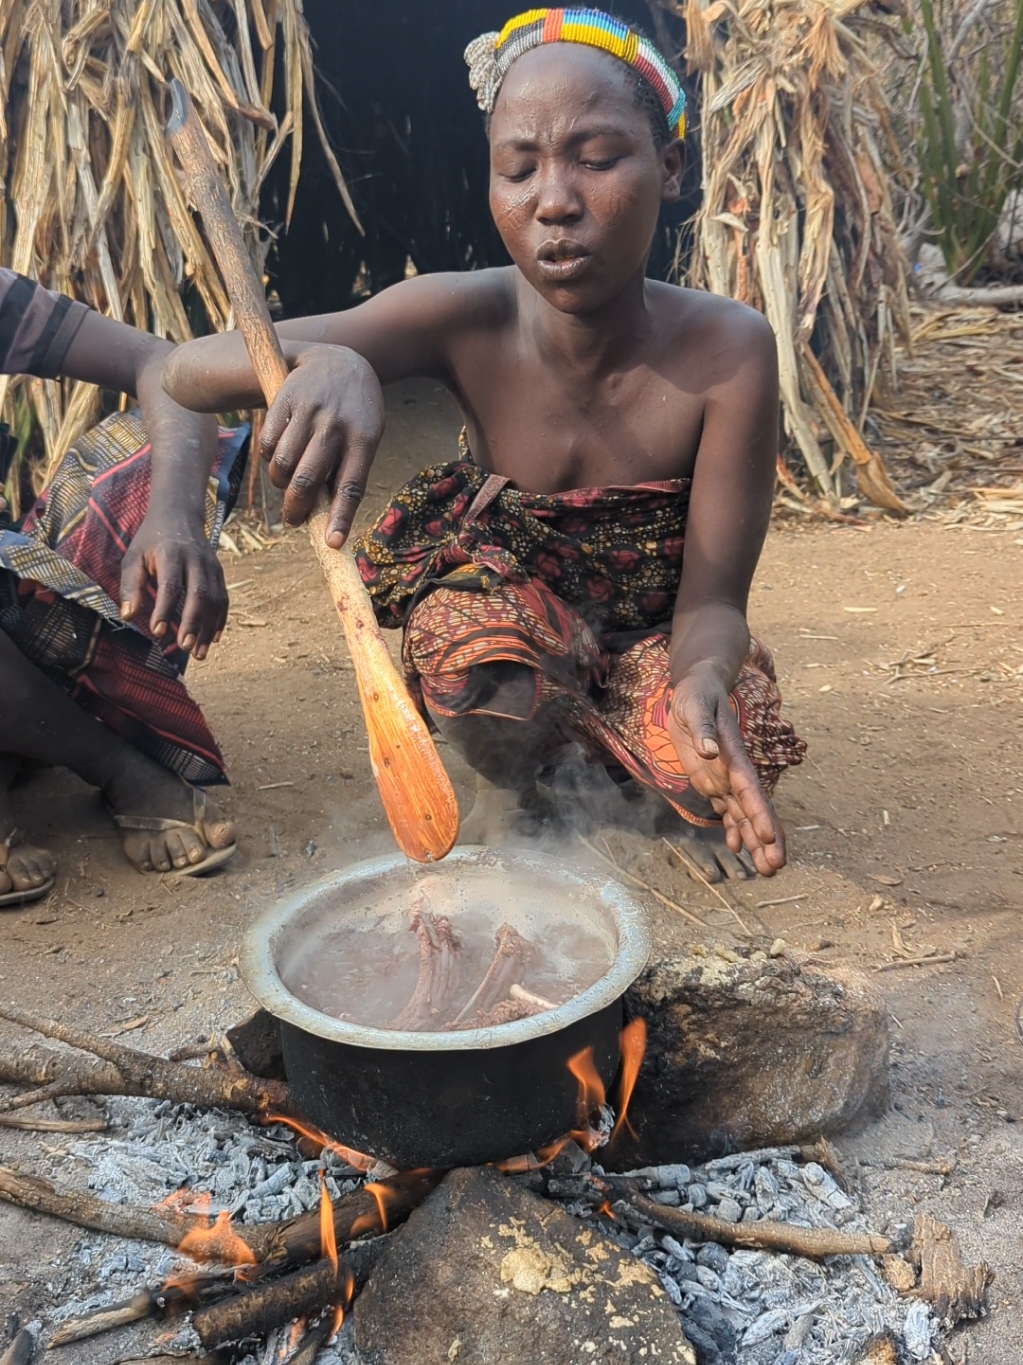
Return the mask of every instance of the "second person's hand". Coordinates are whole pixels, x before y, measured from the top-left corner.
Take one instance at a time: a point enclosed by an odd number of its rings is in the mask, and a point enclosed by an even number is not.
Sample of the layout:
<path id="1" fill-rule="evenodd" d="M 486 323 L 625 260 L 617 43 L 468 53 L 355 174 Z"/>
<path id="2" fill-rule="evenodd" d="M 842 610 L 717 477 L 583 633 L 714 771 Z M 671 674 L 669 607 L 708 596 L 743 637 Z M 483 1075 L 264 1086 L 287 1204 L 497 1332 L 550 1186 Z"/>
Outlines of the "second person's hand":
<path id="1" fill-rule="evenodd" d="M 320 489 L 327 486 L 333 490 L 326 540 L 335 549 L 345 543 L 365 490 L 370 468 L 385 427 L 385 407 L 381 386 L 371 366 L 353 350 L 331 345 L 304 345 L 295 359 L 294 367 L 268 411 L 261 438 L 261 454 L 269 463 L 270 482 L 285 491 L 283 514 L 286 524 L 297 527 L 312 514 Z"/>

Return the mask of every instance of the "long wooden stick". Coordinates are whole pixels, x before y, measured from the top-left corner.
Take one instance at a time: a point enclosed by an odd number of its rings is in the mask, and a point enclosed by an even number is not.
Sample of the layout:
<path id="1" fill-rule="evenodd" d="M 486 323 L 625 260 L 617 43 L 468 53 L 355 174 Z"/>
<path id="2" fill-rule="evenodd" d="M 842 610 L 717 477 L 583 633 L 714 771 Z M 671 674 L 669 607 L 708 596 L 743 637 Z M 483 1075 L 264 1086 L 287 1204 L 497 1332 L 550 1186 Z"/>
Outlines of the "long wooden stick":
<path id="1" fill-rule="evenodd" d="M 68 1058 L 66 1072 L 54 1053 L 54 1071 L 38 1059 L 34 1065 L 46 1069 L 29 1073 L 47 1077 L 37 1090 L 0 1102 L 0 1110 L 22 1108 L 45 1099 L 72 1094 L 115 1094 L 134 1095 L 208 1107 L 222 1107 L 260 1115 L 272 1111 L 292 1113 L 290 1094 L 284 1082 L 260 1079 L 245 1073 L 187 1066 L 130 1048 L 87 1031 L 8 1007 L 0 1009 L 0 1018 L 97 1056 L 106 1066 L 77 1058 Z M 25 1074 L 17 1064 L 9 1065 L 0 1057 L 0 1080 L 20 1080 Z"/>
<path id="2" fill-rule="evenodd" d="M 427 729 L 395 669 L 376 622 L 372 604 L 351 552 L 332 550 L 326 543 L 328 505 L 324 494 L 308 524 L 312 543 L 331 592 L 349 644 L 370 742 L 370 759 L 387 816 L 400 848 L 409 857 L 423 863 L 445 857 L 458 837 L 459 815 L 453 788 Z M 210 245 L 222 275 L 254 369 L 269 407 L 289 373 L 265 300 L 203 130 L 184 88 L 177 79 L 171 81 L 174 109 L 166 132 L 183 167 L 194 205 L 199 209 Z"/>
<path id="3" fill-rule="evenodd" d="M 825 1228 L 808 1228 L 771 1220 L 735 1223 L 713 1216 L 687 1212 L 655 1202 L 634 1191 L 629 1193 L 629 1202 L 643 1220 L 674 1235 L 741 1248 L 771 1250 L 819 1260 L 836 1255 L 859 1255 L 880 1256 L 892 1250 L 889 1238 L 867 1232 L 847 1232 Z"/>

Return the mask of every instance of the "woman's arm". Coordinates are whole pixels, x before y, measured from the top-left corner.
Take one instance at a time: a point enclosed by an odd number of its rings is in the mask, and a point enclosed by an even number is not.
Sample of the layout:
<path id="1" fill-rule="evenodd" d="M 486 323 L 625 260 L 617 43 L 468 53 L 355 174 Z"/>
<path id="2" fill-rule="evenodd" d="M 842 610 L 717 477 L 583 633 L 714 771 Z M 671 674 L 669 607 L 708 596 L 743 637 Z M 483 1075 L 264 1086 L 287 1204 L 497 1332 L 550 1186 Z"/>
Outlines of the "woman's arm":
<path id="1" fill-rule="evenodd" d="M 709 798 L 724 820 L 729 846 L 736 854 L 745 845 L 761 874 L 770 875 L 785 864 L 784 835 L 749 759 L 729 696 L 748 652 L 750 638 L 746 618 L 748 594 L 770 519 L 776 468 L 779 409 L 776 346 L 771 326 L 753 310 L 737 309 L 729 316 L 724 343 L 727 355 L 736 357 L 708 393 L 691 494 L 682 578 L 673 619 L 671 655 L 673 689 L 671 732 L 683 766 L 697 790 Z"/>
<path id="2" fill-rule="evenodd" d="M 502 290 L 495 271 L 423 276 L 399 284 L 347 311 L 286 322 L 276 327 L 291 373 L 270 409 L 262 433 L 262 453 L 275 486 L 286 489 L 283 512 L 288 525 L 299 525 L 311 512 L 320 488 L 333 480 L 334 498 L 328 523 L 327 542 L 337 549 L 348 536 L 384 426 L 384 408 L 380 385 L 414 377 L 430 377 L 450 382 L 452 346 L 468 327 L 487 324 L 501 305 Z M 259 405 L 264 400 L 240 335 L 232 333 L 197 340 L 177 349 L 164 367 L 164 386 L 177 401 L 203 412 Z"/>
<path id="3" fill-rule="evenodd" d="M 173 401 L 162 387 L 162 367 L 173 348 L 169 343 L 91 311 L 82 320 L 60 364 L 60 374 L 137 396 L 152 448 L 150 507 L 124 558 L 122 569 L 122 616 L 130 620 L 144 610 L 147 580 L 156 583 L 156 600 L 149 627 L 158 638 L 166 633 L 171 613 L 183 596 L 179 646 L 202 660 L 223 629 L 227 615 L 228 599 L 222 569 L 205 535 L 205 502 L 207 486 L 216 450 L 217 418 L 188 411 Z"/>

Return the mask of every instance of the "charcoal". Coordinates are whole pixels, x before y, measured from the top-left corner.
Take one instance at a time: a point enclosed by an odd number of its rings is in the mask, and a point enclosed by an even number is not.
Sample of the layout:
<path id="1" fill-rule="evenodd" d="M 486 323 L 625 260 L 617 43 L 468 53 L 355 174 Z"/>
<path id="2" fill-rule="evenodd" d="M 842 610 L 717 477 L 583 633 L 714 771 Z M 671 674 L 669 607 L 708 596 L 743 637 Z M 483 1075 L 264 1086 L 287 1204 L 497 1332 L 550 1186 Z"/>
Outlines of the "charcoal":
<path id="1" fill-rule="evenodd" d="M 696 1264 L 710 1268 L 721 1275 L 726 1271 L 729 1261 L 729 1254 L 725 1248 L 716 1243 L 706 1243 L 696 1253 Z"/>

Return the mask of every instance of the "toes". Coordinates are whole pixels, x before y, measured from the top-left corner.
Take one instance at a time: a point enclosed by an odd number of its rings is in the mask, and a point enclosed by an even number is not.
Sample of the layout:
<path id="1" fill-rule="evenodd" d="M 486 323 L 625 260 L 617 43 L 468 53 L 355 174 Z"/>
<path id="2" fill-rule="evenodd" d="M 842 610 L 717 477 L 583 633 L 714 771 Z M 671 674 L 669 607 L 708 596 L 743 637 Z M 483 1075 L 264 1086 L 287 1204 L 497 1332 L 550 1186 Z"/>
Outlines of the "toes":
<path id="1" fill-rule="evenodd" d="M 14 890 L 23 891 L 32 890 L 44 885 L 55 873 L 55 860 L 46 850 L 23 846 L 9 858 L 6 875 Z"/>
<path id="2" fill-rule="evenodd" d="M 219 850 L 230 846 L 235 842 L 236 832 L 234 823 L 227 818 L 219 817 L 212 820 L 208 818 L 204 823 L 203 828 L 209 848 Z"/>
<path id="3" fill-rule="evenodd" d="M 6 894 L 15 889 L 14 884 L 11 878 L 8 874 L 6 870 L 0 870 L 0 894 Z"/>
<path id="4" fill-rule="evenodd" d="M 756 868 L 749 854 L 744 850 L 739 854 L 735 854 L 726 849 L 717 850 L 717 859 L 726 880 L 745 880 L 756 876 Z"/>
<path id="5" fill-rule="evenodd" d="M 123 845 L 125 854 L 129 860 L 139 871 L 146 872 L 152 871 L 154 866 L 151 854 L 150 841 L 148 835 L 135 833 L 125 835 Z"/>
<path id="6" fill-rule="evenodd" d="M 202 843 L 189 831 L 169 831 L 165 839 L 166 854 L 176 871 L 188 866 L 198 860 L 191 856 L 195 849 L 195 845 Z"/>
<path id="7" fill-rule="evenodd" d="M 711 849 L 705 841 L 685 837 L 679 845 L 681 852 L 697 867 L 708 882 L 715 883 L 722 881 L 726 875 L 719 863 L 720 853 L 715 858 L 715 850 Z M 694 880 L 698 880 L 691 869 L 687 869 Z"/>

